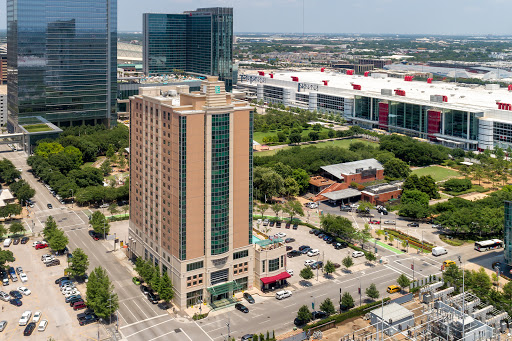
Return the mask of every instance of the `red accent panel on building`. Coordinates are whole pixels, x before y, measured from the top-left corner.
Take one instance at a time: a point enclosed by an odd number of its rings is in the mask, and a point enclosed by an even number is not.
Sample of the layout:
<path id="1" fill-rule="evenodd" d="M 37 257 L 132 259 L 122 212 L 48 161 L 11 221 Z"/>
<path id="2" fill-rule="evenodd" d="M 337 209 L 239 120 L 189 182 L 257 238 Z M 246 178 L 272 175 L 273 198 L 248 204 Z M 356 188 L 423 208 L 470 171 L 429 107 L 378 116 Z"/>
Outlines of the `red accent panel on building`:
<path id="1" fill-rule="evenodd" d="M 328 82 L 330 82 L 328 80 L 324 80 L 322 81 L 324 86 L 328 86 Z"/>
<path id="2" fill-rule="evenodd" d="M 406 81 L 412 81 L 414 77 L 415 76 L 405 76 L 404 79 Z"/>
<path id="3" fill-rule="evenodd" d="M 352 84 L 354 90 L 361 90 L 361 85 L 356 84 Z"/>
<path id="4" fill-rule="evenodd" d="M 389 105 L 389 104 L 384 102 L 380 102 L 379 105 L 379 129 L 386 129 L 388 125 Z"/>
<path id="5" fill-rule="evenodd" d="M 293 81 L 298 82 L 299 80 L 300 79 L 296 76 L 291 76 L 292 80 Z"/>
<path id="6" fill-rule="evenodd" d="M 498 109 L 512 111 L 512 105 L 507 103 L 500 103 L 502 102 L 496 104 L 498 104 Z"/>
<path id="7" fill-rule="evenodd" d="M 324 72 L 325 70 L 325 68 L 321 68 L 321 70 L 319 71 Z"/>
<path id="8" fill-rule="evenodd" d="M 274 75 L 275 74 L 271 73 L 269 74 L 270 78 L 272 78 L 273 80 Z"/>
<path id="9" fill-rule="evenodd" d="M 427 136 L 431 139 L 435 139 L 436 138 L 433 134 L 438 133 L 440 132 L 441 122 L 441 112 L 432 110 L 427 111 L 428 117 L 428 124 L 427 131 L 429 135 Z"/>
<path id="10" fill-rule="evenodd" d="M 406 96 L 406 94 L 405 90 L 396 89 L 394 90 L 396 95 L 399 96 Z"/>
<path id="11" fill-rule="evenodd" d="M 443 102 L 448 102 L 448 97 L 447 96 L 443 96 Z"/>
<path id="12" fill-rule="evenodd" d="M 265 76 L 265 72 L 261 71 L 258 71 L 258 74 L 261 76 Z"/>
<path id="13" fill-rule="evenodd" d="M 427 81 L 428 84 L 431 84 L 433 80 L 433 78 L 428 78 Z"/>
<path id="14" fill-rule="evenodd" d="M 346 74 L 349 75 L 354 75 L 354 70 L 346 70 Z"/>
<path id="15" fill-rule="evenodd" d="M 508 91 L 512 91 L 512 84 L 509 84 L 508 87 Z"/>
<path id="16" fill-rule="evenodd" d="M 369 71 L 365 71 L 364 73 L 364 77 L 368 77 L 370 72 Z"/>

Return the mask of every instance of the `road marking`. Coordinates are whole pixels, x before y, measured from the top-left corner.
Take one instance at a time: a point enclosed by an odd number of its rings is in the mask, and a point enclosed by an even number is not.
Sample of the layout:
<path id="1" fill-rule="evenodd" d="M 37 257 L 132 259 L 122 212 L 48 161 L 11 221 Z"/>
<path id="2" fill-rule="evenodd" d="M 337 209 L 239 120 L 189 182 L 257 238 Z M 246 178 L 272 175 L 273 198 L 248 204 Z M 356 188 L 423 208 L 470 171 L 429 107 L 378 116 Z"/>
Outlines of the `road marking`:
<path id="1" fill-rule="evenodd" d="M 197 322 L 198 321 L 194 321 L 195 323 L 208 338 L 212 341 L 214 341 L 205 331 Z"/>
<path id="2" fill-rule="evenodd" d="M 188 335 L 182 328 L 180 328 L 181 332 L 191 341 L 193 341 Z"/>
<path id="3" fill-rule="evenodd" d="M 134 318 L 135 321 L 139 320 L 137 318 L 125 303 L 122 303 Z M 120 328 L 121 329 L 126 327 L 127 326 Z M 139 322 L 134 322 L 137 323 Z"/>
<path id="4" fill-rule="evenodd" d="M 161 314 L 163 315 L 156 316 L 143 320 L 132 323 L 119 328 L 119 329 L 123 329 L 134 325 L 148 321 L 162 317 L 166 316 L 170 316 L 167 314 Z M 169 319 L 169 321 L 172 320 L 174 319 Z"/>
<path id="5" fill-rule="evenodd" d="M 140 297 L 142 296 L 137 295 L 137 296 L 126 298 L 123 299 L 118 301 L 119 302 L 123 302 L 127 300 L 130 300 L 135 299 Z M 123 289 L 121 286 L 120 289 Z"/>
<path id="6" fill-rule="evenodd" d="M 167 335 L 176 332 L 174 331 L 174 330 L 167 333 L 163 334 L 159 336 L 148 340 L 148 341 L 152 341 L 158 339 Z"/>
<path id="7" fill-rule="evenodd" d="M 146 314 L 140 307 L 136 302 L 134 299 L 133 302 L 139 309 L 141 313 L 142 312 L 146 318 L 148 318 L 148 314 L 147 316 Z"/>
<path id="8" fill-rule="evenodd" d="M 168 321 L 165 321 L 161 322 L 157 324 L 151 326 L 138 331 L 127 336 L 124 337 L 127 339 L 133 336 L 149 329 L 151 329 L 155 327 L 164 323 L 168 323 Z"/>

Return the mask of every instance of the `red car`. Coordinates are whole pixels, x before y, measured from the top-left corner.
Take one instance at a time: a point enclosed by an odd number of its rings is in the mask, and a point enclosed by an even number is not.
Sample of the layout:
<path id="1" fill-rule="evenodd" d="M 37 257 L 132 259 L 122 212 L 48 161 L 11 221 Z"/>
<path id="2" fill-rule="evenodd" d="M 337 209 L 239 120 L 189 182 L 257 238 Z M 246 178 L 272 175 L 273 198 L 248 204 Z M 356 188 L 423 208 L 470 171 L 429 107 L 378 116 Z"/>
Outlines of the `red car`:
<path id="1" fill-rule="evenodd" d="M 77 302 L 73 307 L 74 311 L 79 310 L 87 308 L 86 304 L 83 302 Z"/>
<path id="2" fill-rule="evenodd" d="M 379 224 L 382 222 L 375 220 L 370 220 L 369 223 L 372 224 Z"/>
<path id="3" fill-rule="evenodd" d="M 42 244 L 37 244 L 35 247 L 36 250 L 41 249 L 47 248 L 48 246 L 48 244 L 44 243 Z"/>

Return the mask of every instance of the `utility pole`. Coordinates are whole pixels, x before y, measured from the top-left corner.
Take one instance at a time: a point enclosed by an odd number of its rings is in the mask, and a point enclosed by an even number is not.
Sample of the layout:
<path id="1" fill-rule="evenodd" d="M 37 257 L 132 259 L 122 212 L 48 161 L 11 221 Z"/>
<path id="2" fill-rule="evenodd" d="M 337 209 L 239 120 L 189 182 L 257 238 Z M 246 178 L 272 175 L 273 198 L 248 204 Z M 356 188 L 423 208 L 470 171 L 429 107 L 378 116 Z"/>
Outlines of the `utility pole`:
<path id="1" fill-rule="evenodd" d="M 362 294 L 361 279 L 361 274 L 359 277 L 359 289 L 360 303 L 360 307 L 362 304 Z"/>
<path id="2" fill-rule="evenodd" d="M 459 262 L 461 265 L 462 270 L 463 274 L 463 296 L 462 315 L 462 340 L 465 340 L 465 327 L 464 323 L 465 313 L 465 285 L 464 281 L 465 279 L 463 263 L 462 264 L 461 256 L 458 256 Z"/>

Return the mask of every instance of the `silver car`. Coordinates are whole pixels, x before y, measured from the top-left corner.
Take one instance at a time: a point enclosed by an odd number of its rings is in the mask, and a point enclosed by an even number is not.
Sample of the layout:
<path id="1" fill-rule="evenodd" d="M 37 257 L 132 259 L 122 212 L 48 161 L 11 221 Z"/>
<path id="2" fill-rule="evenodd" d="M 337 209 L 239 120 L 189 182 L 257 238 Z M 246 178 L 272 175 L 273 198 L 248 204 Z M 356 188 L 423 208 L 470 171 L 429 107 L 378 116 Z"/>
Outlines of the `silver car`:
<path id="1" fill-rule="evenodd" d="M 7 325 L 7 321 L 3 320 L 4 321 L 0 321 L 0 332 L 3 332 Z"/>

